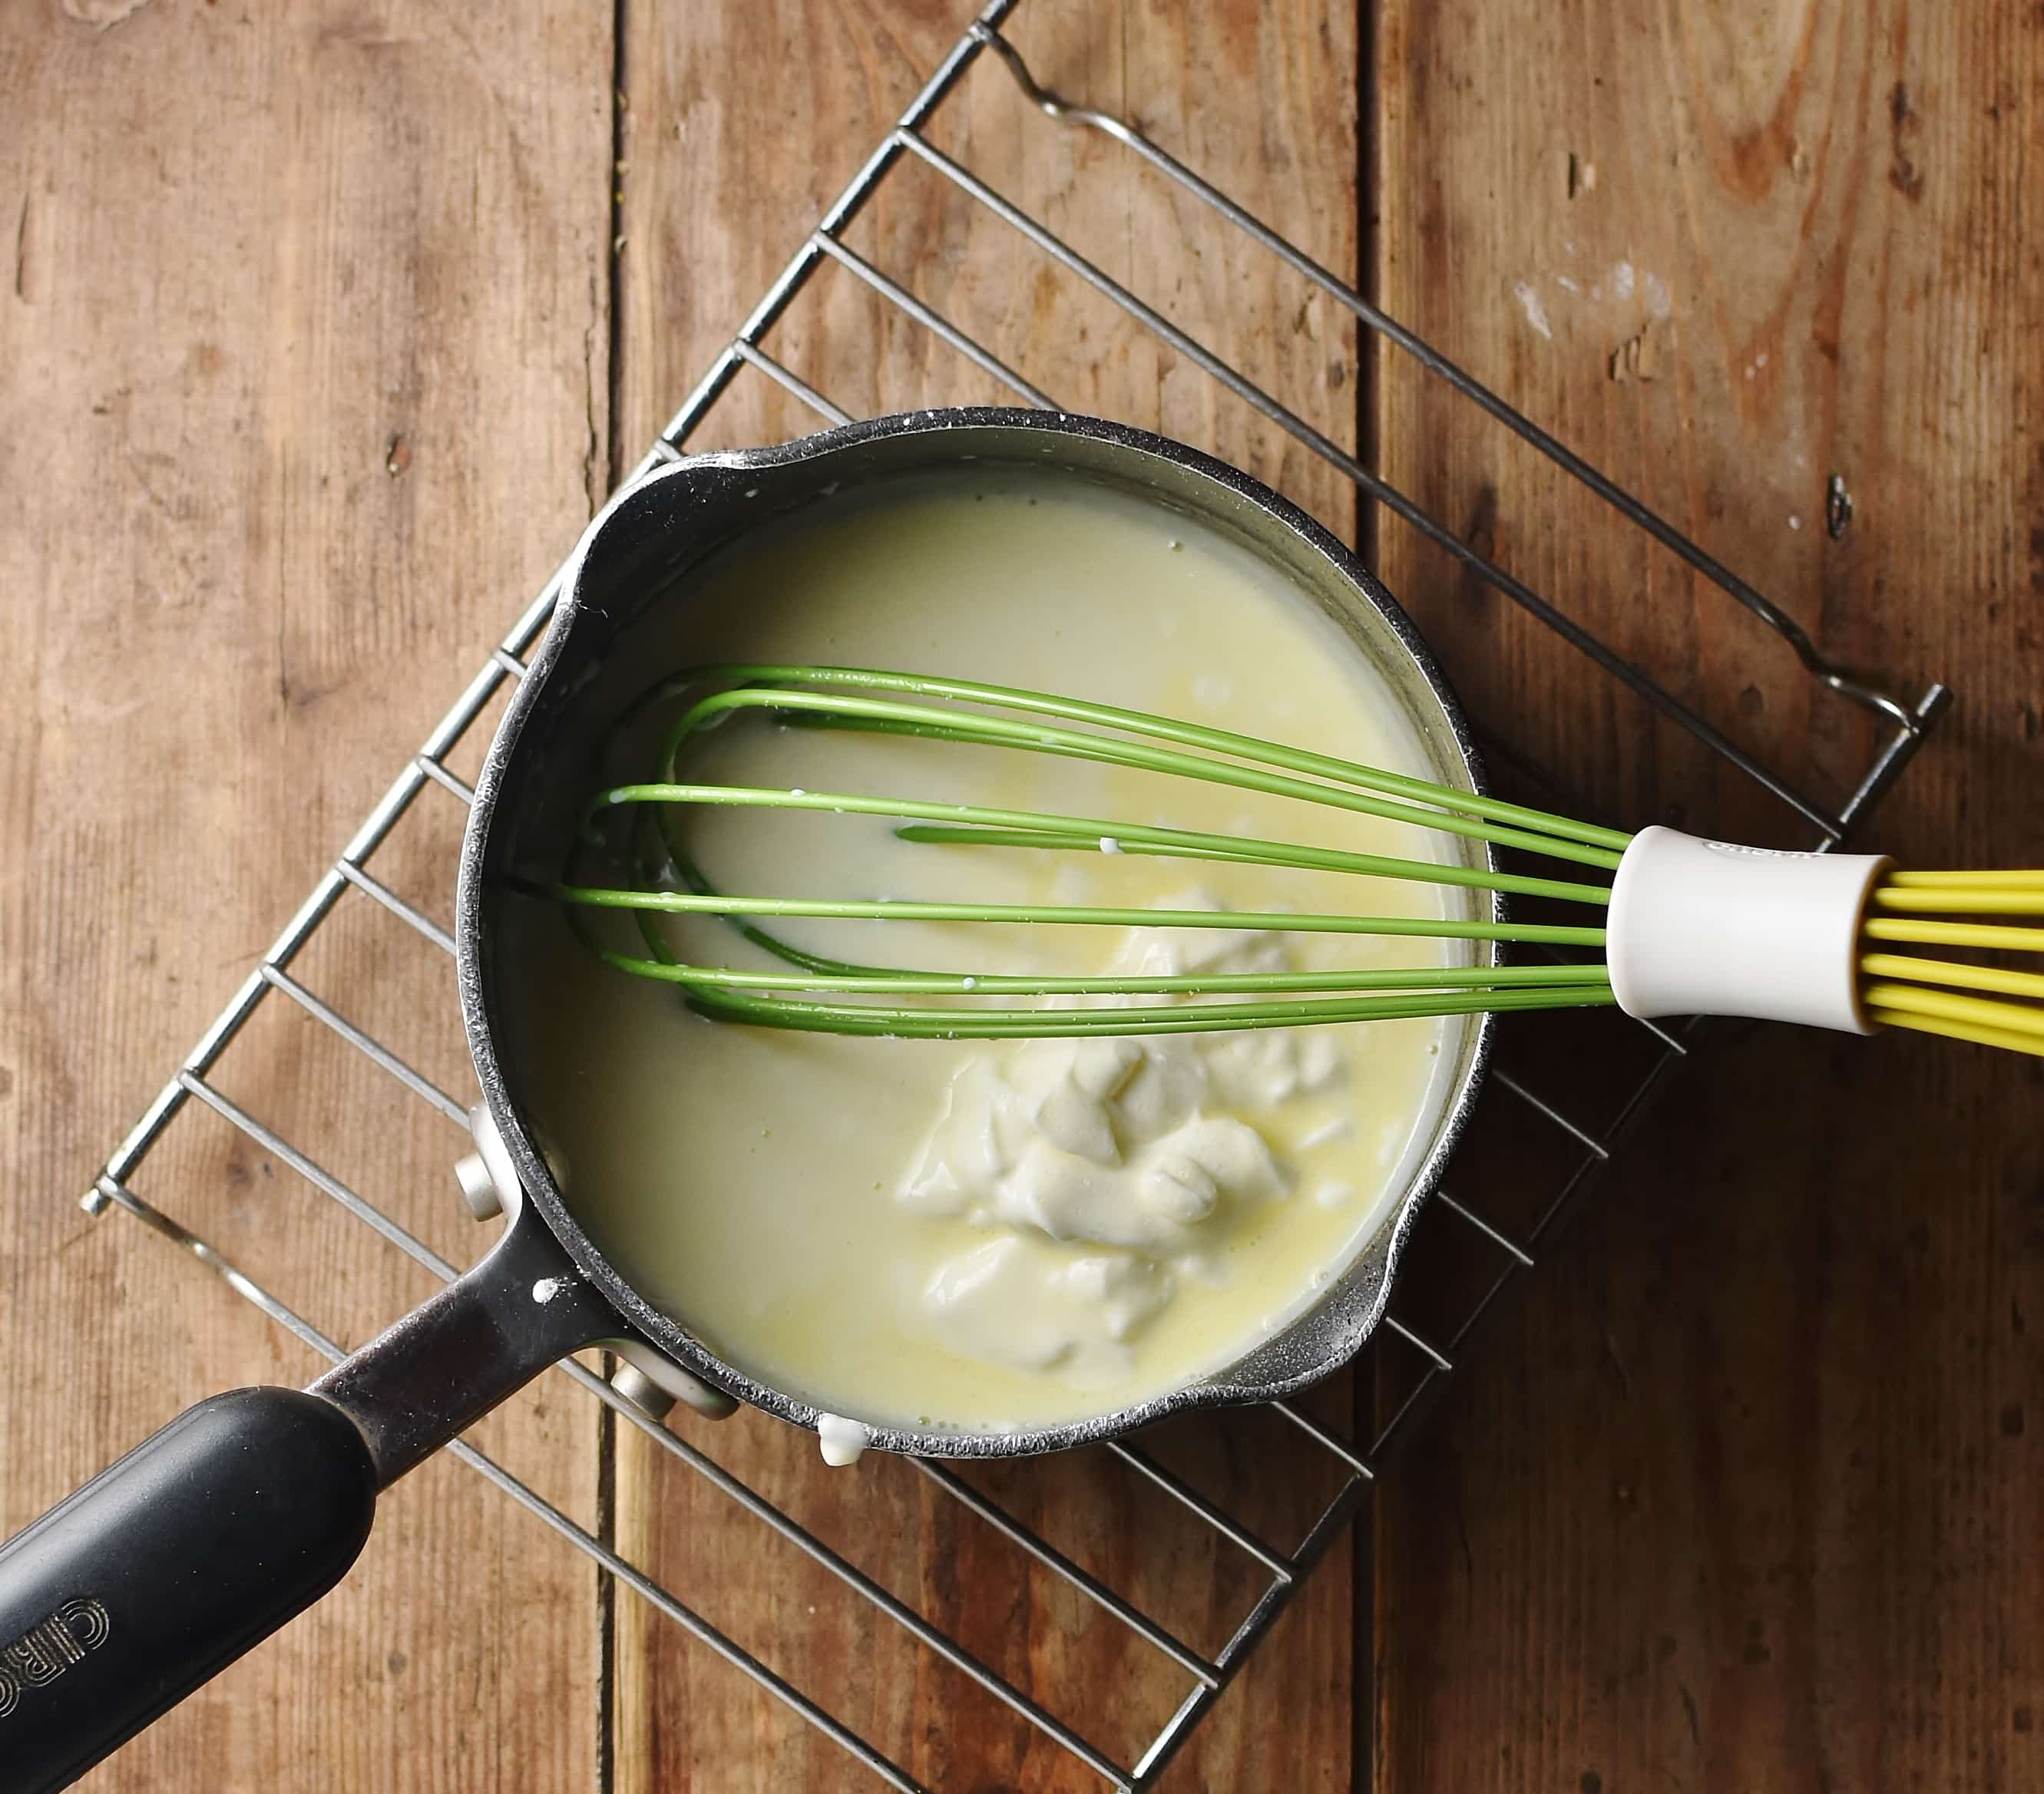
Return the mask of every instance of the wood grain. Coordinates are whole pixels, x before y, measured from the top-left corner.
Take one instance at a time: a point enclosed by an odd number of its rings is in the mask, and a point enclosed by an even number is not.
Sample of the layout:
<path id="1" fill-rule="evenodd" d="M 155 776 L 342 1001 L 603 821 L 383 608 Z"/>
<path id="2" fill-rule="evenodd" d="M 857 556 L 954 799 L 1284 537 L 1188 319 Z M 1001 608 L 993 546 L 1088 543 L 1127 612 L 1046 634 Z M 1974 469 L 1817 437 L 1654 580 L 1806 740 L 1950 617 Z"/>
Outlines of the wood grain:
<path id="1" fill-rule="evenodd" d="M 1501 1327 L 1385 1493 L 1377 1525 L 1376 1775 L 1383 1789 L 2025 1787 L 2039 1777 L 2038 1453 L 2040 1151 L 2031 1066 L 1912 1042 L 1836 1043 L 1758 1030 L 1690 1084 L 1607 1204 Z M 2040 675 L 2038 259 L 2033 109 L 2044 43 L 2027 7 L 1387 4 L 1378 12 L 1377 281 L 1385 304 L 1636 490 L 1800 617 L 1828 651 L 1914 690 L 1934 675 L 1958 690 L 1956 715 L 1879 818 L 1874 836 L 1919 864 L 2023 862 L 2044 839 L 2036 716 Z M 1869 750 L 1867 719 L 1815 689 L 1750 621 L 1393 357 L 1382 365 L 1376 417 L 1385 466 L 1536 585 L 1638 655 L 1729 733 L 1837 797 Z M 1631 700 L 1621 701 L 1504 606 L 1386 528 L 1386 578 L 1419 609 L 1492 725 L 1565 770 L 1585 800 L 1632 824 L 1662 818 L 1792 841 L 1792 820 Z M 1826 529 L 1826 486 L 1835 473 L 1854 501 L 1842 534 Z"/>
<path id="2" fill-rule="evenodd" d="M 961 6 L 786 5 L 720 10 L 712 22 L 659 7 L 629 6 L 617 415 L 632 453 L 659 426 L 964 21 Z M 686 1469 L 628 1435 L 618 1455 L 620 1546 L 921 1781 L 940 1788 L 1097 1788 L 1098 1778 Z M 1339 269 L 1356 264 L 1354 21 L 1343 8 L 1030 6 L 1015 33 L 1042 78 L 1082 100 L 1133 114 Z M 1116 1761 L 1132 1765 L 1192 1685 L 1185 1673 L 1098 1612 L 906 1465 L 874 1460 L 851 1476 L 824 1471 L 809 1439 L 744 1416 L 685 1434 Z M 1047 125 L 988 63 L 933 125 L 932 140 L 1340 440 L 1354 440 L 1351 336 L 1301 284 L 1137 171 L 1116 145 Z M 1347 528 L 1354 501 L 1342 481 L 924 167 L 905 162 L 848 233 L 851 245 L 1058 400 L 1217 446 Z M 619 1789 L 869 1787 L 865 1769 L 633 1601 L 620 1603 L 616 1770 Z M 1101 1454 L 974 1474 L 1014 1514 L 1204 1652 L 1217 1651 L 1262 1585 L 1254 1563 Z M 1350 1583 L 1346 1542 L 1175 1769 L 1169 1785 L 1337 1786 L 1349 1766 Z M 1012 396 L 839 268 L 825 268 L 770 336 L 770 352 L 853 413 Z M 1295 1435 L 1256 1421 L 1185 1427 L 1163 1445 L 1201 1485 L 1289 1546 L 1333 1491 Z M 821 421 L 757 372 L 746 372 L 691 445 L 778 440 Z M 731 229 L 738 194 L 749 194 L 747 229 Z"/>
<path id="3" fill-rule="evenodd" d="M 603 246 L 611 51 L 606 16 L 513 5 L 471 26 L 459 15 L 376 4 L 86 6 L 10 6 L 0 21 L 0 206 L 6 217 L 0 263 L 0 645 L 12 682 L 0 747 L 1 1337 L 10 1373 L 0 1389 L 0 1523 L 9 1532 L 190 1401 L 218 1388 L 311 1375 L 311 1354 L 129 1219 L 86 1220 L 71 1200 L 277 930 L 586 516 L 604 478 L 588 447 L 607 429 Z M 103 1789 L 567 1788 L 594 1784 L 597 1642 L 587 1562 L 445 1461 L 390 1494 L 372 1548 L 344 1588 L 90 1777 Z M 341 1338 L 359 1341 L 423 1294 L 430 1280 L 224 1124 L 195 1112 L 180 1120 L 137 1185 Z M 459 1135 L 317 1027 L 275 1002 L 221 1068 L 222 1085 L 454 1256 L 475 1251 L 447 1179 Z M 352 901 L 301 975 L 342 1008 L 390 1029 L 422 1070 L 465 1092 L 451 976 L 432 950 Z M 492 1422 L 489 1446 L 587 1519 L 597 1492 L 593 1412 L 543 1389 Z M 424 811 L 377 863 L 400 880 L 444 852 L 449 816 Z"/>

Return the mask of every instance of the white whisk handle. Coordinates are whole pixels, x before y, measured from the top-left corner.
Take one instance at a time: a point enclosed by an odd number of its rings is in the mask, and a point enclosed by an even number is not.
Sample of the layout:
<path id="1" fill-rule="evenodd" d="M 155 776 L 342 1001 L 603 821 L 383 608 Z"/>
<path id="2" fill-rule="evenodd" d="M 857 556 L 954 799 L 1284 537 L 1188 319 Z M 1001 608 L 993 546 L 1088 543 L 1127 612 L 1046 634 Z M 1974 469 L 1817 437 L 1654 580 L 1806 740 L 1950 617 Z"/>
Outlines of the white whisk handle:
<path id="1" fill-rule="evenodd" d="M 1858 935 L 1870 889 L 1891 862 L 1883 856 L 1805 854 L 1758 849 L 1698 839 L 1669 828 L 1652 826 L 1637 836 L 1626 850 L 1615 877 L 1607 929 L 1607 958 L 1619 1005 L 1636 1018 L 1700 1013 L 1773 1020 L 1871 1034 L 1858 997 Z"/>

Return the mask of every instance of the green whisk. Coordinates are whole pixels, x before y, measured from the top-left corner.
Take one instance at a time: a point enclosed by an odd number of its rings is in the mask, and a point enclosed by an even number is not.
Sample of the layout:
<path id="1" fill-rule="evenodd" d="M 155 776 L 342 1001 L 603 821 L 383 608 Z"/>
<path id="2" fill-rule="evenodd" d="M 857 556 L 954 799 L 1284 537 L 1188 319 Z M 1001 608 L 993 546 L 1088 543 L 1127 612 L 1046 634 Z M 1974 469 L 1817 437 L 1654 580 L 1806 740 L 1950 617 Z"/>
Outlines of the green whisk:
<path id="1" fill-rule="evenodd" d="M 1166 1034 L 1616 1005 L 1636 1017 L 1708 1012 L 1784 1020 L 1865 1033 L 1890 1024 L 2044 1055 L 2044 977 L 1999 966 L 1892 953 L 1896 943 L 2031 953 L 2044 951 L 2044 929 L 1948 920 L 1952 916 L 2033 916 L 2044 911 L 2044 872 L 1906 873 L 1881 856 L 1778 853 L 1712 843 L 1657 827 L 1635 836 L 1304 750 L 1154 714 L 987 683 L 869 669 L 768 665 L 694 667 L 651 689 L 626 714 L 682 701 L 659 750 L 657 780 L 612 786 L 594 797 L 575 860 L 551 891 L 588 948 L 617 970 L 678 985 L 697 1011 L 724 1021 L 830 1034 L 953 1039 Z M 1584 922 L 1554 923 L 1349 914 L 730 895 L 716 888 L 686 847 L 680 818 L 713 806 L 887 817 L 905 842 L 1047 851 L 1124 854 L 1407 881 L 1585 906 Z M 1096 818 L 848 793 L 690 782 L 678 775 L 690 746 L 705 729 L 749 712 L 794 724 L 1015 750 L 1177 777 L 1376 816 L 1593 871 L 1600 880 L 1542 876 Z M 790 918 L 1257 931 L 1509 943 L 1549 950 L 1552 962 L 1284 971 L 1055 976 L 919 970 L 842 960 L 809 952 L 761 924 Z M 681 961 L 657 924 L 663 916 L 720 916 L 786 969 L 751 970 Z M 622 952 L 590 926 L 589 911 L 630 912 L 647 951 Z M 630 867 L 630 884 L 591 884 L 584 868 L 596 862 Z M 1149 1005 L 1082 1001 L 1134 996 L 1200 999 Z M 1001 999 L 1081 999 L 1051 1008 Z"/>

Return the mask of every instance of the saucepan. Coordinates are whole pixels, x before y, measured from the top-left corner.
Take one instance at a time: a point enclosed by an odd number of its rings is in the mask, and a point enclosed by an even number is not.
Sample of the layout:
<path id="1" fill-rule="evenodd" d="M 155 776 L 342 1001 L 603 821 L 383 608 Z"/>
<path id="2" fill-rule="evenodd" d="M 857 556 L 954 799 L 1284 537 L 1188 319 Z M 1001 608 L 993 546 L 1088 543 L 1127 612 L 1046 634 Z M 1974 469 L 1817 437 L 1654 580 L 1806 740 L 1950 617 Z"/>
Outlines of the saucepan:
<path id="1" fill-rule="evenodd" d="M 818 1414 L 799 1394 L 766 1386 L 635 1290 L 585 1232 L 505 1077 L 498 940 L 506 905 L 524 901 L 513 867 L 559 862 L 613 723 L 597 673 L 654 611 L 691 602 L 691 574 L 708 556 L 838 489 L 978 463 L 1050 469 L 1142 495 L 1247 545 L 1334 617 L 1378 670 L 1417 730 L 1437 781 L 1478 789 L 1478 765 L 1458 709 L 1427 651 L 1392 597 L 1331 536 L 1283 498 L 1230 466 L 1180 444 L 1109 422 L 1039 412 L 972 409 L 884 417 L 766 450 L 701 455 L 659 469 L 617 496 L 591 526 L 567 568 L 551 624 L 497 733 L 479 778 L 461 855 L 456 928 L 460 1004 L 482 1098 L 469 1193 L 509 1217 L 497 1243 L 471 1270 L 304 1390 L 252 1387 L 211 1397 L 186 1412 L 0 1549 L 0 1757 L 13 1788 L 61 1786 L 336 1585 L 365 1544 L 378 1493 L 551 1363 L 583 1347 L 611 1342 L 653 1382 L 709 1405 L 735 1397 L 802 1427 Z M 1402 1245 L 1470 1110 L 1489 1049 L 1488 1017 L 1462 1026 L 1430 1131 L 1385 1221 L 1297 1319 L 1220 1372 L 1110 1415 L 1021 1432 L 875 1427 L 875 1448 L 952 1458 L 1044 1452 L 1132 1431 L 1178 1409 L 1276 1398 L 1324 1374 L 1355 1353 L 1382 1315 Z"/>

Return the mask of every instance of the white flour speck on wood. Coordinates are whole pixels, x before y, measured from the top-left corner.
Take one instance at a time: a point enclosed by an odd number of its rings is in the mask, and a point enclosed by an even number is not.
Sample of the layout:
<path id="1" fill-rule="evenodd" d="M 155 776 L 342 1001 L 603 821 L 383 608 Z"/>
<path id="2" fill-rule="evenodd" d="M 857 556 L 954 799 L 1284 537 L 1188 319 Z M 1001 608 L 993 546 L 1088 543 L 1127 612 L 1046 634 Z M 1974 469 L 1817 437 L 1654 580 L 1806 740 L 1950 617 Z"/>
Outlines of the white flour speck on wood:
<path id="1" fill-rule="evenodd" d="M 1538 293 L 1530 282 L 1522 280 L 1514 283 L 1514 294 L 1528 324 L 1542 338 L 1551 340 L 1553 333 L 1546 313 Z"/>

